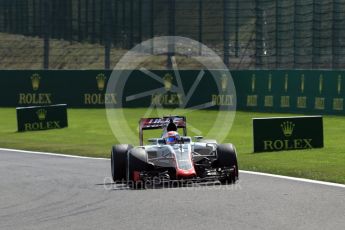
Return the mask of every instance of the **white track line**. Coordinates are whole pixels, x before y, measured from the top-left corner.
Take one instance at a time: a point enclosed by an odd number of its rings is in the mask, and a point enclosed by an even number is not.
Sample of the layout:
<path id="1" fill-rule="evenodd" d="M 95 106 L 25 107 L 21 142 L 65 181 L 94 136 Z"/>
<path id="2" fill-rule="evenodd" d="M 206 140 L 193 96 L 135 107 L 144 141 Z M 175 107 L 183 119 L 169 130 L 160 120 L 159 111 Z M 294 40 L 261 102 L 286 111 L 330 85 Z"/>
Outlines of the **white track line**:
<path id="1" fill-rule="evenodd" d="M 345 188 L 345 184 L 341 184 L 329 182 L 315 180 L 285 176 L 280 175 L 265 173 L 257 172 L 242 170 L 238 170 L 242 173 L 256 175 L 270 177 L 289 180 L 308 183 L 323 185 L 336 187 Z M 86 159 L 103 160 L 110 160 L 107 158 L 99 158 L 91 157 L 79 156 L 62 154 L 54 153 L 43 152 L 31 151 L 14 149 L 0 148 L 0 151 L 19 152 L 33 154 L 45 155 L 52 156 L 56 156 L 72 158 Z"/>
<path id="2" fill-rule="evenodd" d="M 45 155 L 54 156 L 67 157 L 71 158 L 88 159 L 105 160 L 110 160 L 107 158 L 103 158 L 89 157 L 83 156 L 69 155 L 56 153 L 42 152 L 34 151 L 22 150 L 14 149 L 0 148 L 0 151 L 18 152 L 33 154 Z"/>
<path id="3" fill-rule="evenodd" d="M 321 181 L 309 179 L 299 178 L 294 177 L 286 176 L 279 175 L 266 173 L 256 172 L 251 171 L 239 170 L 242 173 L 255 175 L 271 177 L 277 178 L 290 180 L 302 182 L 317 184 L 330 186 L 337 187 L 345 188 L 345 184 L 334 183 L 330 182 Z"/>

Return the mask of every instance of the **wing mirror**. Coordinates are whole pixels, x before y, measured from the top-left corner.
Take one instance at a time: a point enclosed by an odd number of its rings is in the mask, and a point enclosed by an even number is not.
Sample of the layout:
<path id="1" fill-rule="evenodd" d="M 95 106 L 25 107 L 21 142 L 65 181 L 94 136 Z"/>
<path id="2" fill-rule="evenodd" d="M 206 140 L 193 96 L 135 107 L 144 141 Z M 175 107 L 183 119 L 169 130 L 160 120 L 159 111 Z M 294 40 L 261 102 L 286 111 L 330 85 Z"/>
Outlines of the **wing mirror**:
<path id="1" fill-rule="evenodd" d="M 203 136 L 194 136 L 195 142 L 198 142 L 203 139 Z"/>

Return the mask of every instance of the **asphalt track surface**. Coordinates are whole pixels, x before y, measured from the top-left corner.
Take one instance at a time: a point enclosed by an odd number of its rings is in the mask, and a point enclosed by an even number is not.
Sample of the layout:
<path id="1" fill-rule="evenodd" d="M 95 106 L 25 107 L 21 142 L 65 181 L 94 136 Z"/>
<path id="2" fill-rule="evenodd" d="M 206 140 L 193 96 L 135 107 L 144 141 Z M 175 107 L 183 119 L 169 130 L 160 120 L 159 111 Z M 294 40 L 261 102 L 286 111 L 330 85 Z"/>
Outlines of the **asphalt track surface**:
<path id="1" fill-rule="evenodd" d="M 33 229 L 37 230 L 72 229 L 151 229 L 253 229 L 345 229 L 345 192 L 344 188 L 264 176 L 241 173 L 240 182 L 235 185 L 222 186 L 213 183 L 184 187 L 149 189 L 139 191 L 129 190 L 124 186 L 108 184 L 110 175 L 110 164 L 109 160 L 73 158 L 58 156 L 43 155 L 1 150 L 0 155 L 0 229 Z"/>

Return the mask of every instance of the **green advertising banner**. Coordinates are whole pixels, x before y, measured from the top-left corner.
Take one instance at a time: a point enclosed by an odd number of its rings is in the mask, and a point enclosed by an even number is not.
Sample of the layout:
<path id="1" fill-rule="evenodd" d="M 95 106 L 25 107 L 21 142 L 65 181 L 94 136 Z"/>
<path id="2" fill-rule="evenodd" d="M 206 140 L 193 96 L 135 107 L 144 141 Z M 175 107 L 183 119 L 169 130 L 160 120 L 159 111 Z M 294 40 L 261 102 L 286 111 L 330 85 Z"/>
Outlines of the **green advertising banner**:
<path id="1" fill-rule="evenodd" d="M 20 107 L 16 108 L 18 129 L 18 132 L 29 131 L 36 131 L 41 130 L 54 129 L 63 128 L 68 126 L 67 113 L 67 107 L 64 103 L 59 105 L 37 106 L 24 107 Z"/>
<path id="2" fill-rule="evenodd" d="M 228 94 L 231 83 L 229 77 L 222 75 L 223 70 L 211 71 L 202 71 L 202 80 L 198 80 L 200 71 L 189 70 L 185 71 L 180 71 L 181 84 L 184 92 L 180 90 L 176 90 L 178 83 L 173 71 L 165 71 L 159 70 L 149 72 L 155 76 L 150 76 L 146 73 L 139 70 L 120 72 L 127 79 L 120 89 L 115 87 L 111 92 L 106 92 L 107 88 L 107 84 L 111 75 L 111 71 L 99 71 L 95 70 L 79 71 L 45 71 L 0 71 L 0 83 L 3 89 L 0 93 L 1 98 L 0 107 L 47 105 L 60 103 L 64 103 L 71 107 L 103 108 L 108 104 L 118 105 L 120 107 L 148 107 L 152 105 L 156 106 L 171 107 L 191 107 L 208 103 L 207 109 L 217 108 L 221 106 L 227 106 L 236 109 L 236 93 L 234 89 Z M 193 94 L 187 97 L 187 93 L 193 87 Z M 198 84 L 194 85 L 197 80 Z M 142 94 L 147 96 L 139 96 Z"/>
<path id="3" fill-rule="evenodd" d="M 179 71 L 182 86 L 185 93 L 175 90 L 179 83 L 173 71 L 163 70 L 150 71 L 151 75 L 142 70 L 122 71 L 129 76 L 122 88 L 106 93 L 107 84 L 111 76 L 112 71 L 96 70 L 45 70 L 31 71 L 1 70 L 0 75 L 0 107 L 32 106 L 39 105 L 66 104 L 70 107 L 95 108 L 104 108 L 106 104 L 111 104 L 126 107 L 147 107 L 151 105 L 158 105 L 166 107 L 194 107 L 201 104 L 209 103 L 208 109 L 217 108 L 221 106 L 228 106 L 232 108 L 247 111 L 280 112 L 311 114 L 327 114 L 344 115 L 345 81 L 345 71 L 319 70 L 240 70 L 231 72 L 236 90 L 232 89 L 229 77 L 222 74 L 222 70 L 217 70 L 215 74 L 208 70 L 204 71 L 201 80 L 199 78 L 200 70 L 185 70 Z M 192 87 L 194 91 L 193 95 L 187 98 L 187 94 Z"/>
<path id="4" fill-rule="evenodd" d="M 254 152 L 262 152 L 303 149 L 321 148 L 324 147 L 323 132 L 323 123 L 322 116 L 301 116 L 297 117 L 289 117 L 267 118 L 253 118 Z"/>
<path id="5" fill-rule="evenodd" d="M 234 79 L 237 92 L 238 103 L 238 108 L 242 110 L 274 112 L 304 113 L 307 114 L 344 114 L 344 98 L 345 96 L 344 89 L 345 72 L 337 71 L 299 70 L 288 70 L 290 71 L 276 70 L 272 71 L 266 70 L 260 71 L 239 71 L 233 74 Z"/>
<path id="6" fill-rule="evenodd" d="M 44 105 L 59 104 L 64 103 L 71 107 L 104 107 L 105 99 L 105 92 L 108 76 L 106 72 L 102 71 L 49 71 L 0 71 L 0 84 L 2 85 L 0 106 L 4 107 L 23 106 Z"/>
<path id="7" fill-rule="evenodd" d="M 122 95 L 118 95 L 118 99 L 122 98 L 122 105 L 125 107 L 144 107 L 155 106 L 167 108 L 178 108 L 194 108 L 204 104 L 207 109 L 225 108 L 236 109 L 236 93 L 234 89 L 233 84 L 227 76 L 222 74 L 223 71 L 204 71 L 186 70 L 179 73 L 181 81 L 179 84 L 178 80 L 173 71 L 151 71 L 149 75 L 155 75 L 149 77 L 140 71 L 133 71 L 129 76 L 124 86 Z M 180 83 L 182 88 L 177 87 Z M 157 78 L 161 79 L 158 82 Z"/>

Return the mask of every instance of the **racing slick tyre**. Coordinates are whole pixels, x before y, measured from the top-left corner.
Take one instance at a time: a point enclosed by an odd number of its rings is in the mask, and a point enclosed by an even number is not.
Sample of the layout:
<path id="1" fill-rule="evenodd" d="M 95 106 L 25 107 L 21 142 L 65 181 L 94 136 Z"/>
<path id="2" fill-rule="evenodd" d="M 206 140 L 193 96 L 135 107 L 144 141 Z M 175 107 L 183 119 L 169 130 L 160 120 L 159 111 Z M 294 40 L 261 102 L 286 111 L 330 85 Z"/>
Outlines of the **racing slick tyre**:
<path id="1" fill-rule="evenodd" d="M 149 166 L 148 162 L 148 158 L 147 154 L 145 150 L 141 148 L 136 148 L 129 151 L 128 156 L 128 161 L 127 182 L 129 186 L 130 187 L 134 189 L 145 189 L 145 181 L 141 177 L 141 173 L 147 170 Z"/>
<path id="2" fill-rule="evenodd" d="M 126 174 L 127 158 L 127 153 L 129 150 L 133 148 L 133 146 L 132 145 L 124 144 L 118 144 L 120 145 L 115 145 L 112 147 L 111 154 L 111 167 L 112 177 L 114 182 L 127 179 L 126 178 Z"/>
<path id="3" fill-rule="evenodd" d="M 237 180 L 238 180 L 238 169 L 237 154 L 235 146 L 231 144 L 219 144 L 217 147 L 217 167 L 223 169 L 234 169 L 232 173 L 229 175 L 220 177 L 219 180 L 222 184 L 233 183 Z"/>

